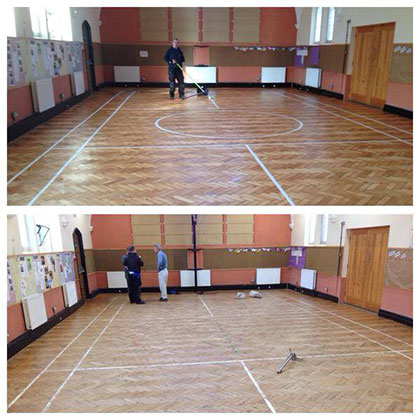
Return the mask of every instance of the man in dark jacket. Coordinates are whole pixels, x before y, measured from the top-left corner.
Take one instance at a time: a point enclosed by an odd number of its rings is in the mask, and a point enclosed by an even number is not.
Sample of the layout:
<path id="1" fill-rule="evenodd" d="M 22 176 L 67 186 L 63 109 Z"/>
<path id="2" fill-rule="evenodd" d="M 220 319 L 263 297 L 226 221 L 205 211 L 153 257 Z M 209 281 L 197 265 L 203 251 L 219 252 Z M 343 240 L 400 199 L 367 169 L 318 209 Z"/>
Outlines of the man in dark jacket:
<path id="1" fill-rule="evenodd" d="M 129 299 L 130 299 L 130 303 L 141 304 L 146 303 L 140 298 L 141 274 L 141 268 L 144 264 L 139 255 L 138 255 L 134 246 L 129 246 L 125 255 L 122 256 L 122 263 L 126 278 L 127 282 Z"/>
<path id="2" fill-rule="evenodd" d="M 172 41 L 172 45 L 166 52 L 164 58 L 168 65 L 169 86 L 170 90 L 170 99 L 174 99 L 175 87 L 175 78 L 178 82 L 179 96 L 182 99 L 184 99 L 184 79 L 182 70 L 176 65 L 182 66 L 185 61 L 184 56 L 182 50 L 178 46 L 178 39 L 176 38 Z"/>

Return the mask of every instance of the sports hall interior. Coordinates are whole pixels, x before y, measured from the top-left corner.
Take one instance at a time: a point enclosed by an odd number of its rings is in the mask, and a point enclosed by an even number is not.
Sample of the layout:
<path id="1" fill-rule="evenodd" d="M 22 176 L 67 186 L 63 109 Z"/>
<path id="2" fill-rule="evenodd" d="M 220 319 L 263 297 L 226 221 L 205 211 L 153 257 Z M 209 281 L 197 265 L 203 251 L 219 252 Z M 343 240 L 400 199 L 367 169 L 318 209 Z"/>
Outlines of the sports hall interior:
<path id="1" fill-rule="evenodd" d="M 191 215 L 142 215 L 60 214 L 45 220 L 46 215 L 10 215 L 8 219 L 8 412 L 15 412 L 313 412 L 412 412 L 413 408 L 413 272 L 413 223 L 411 215 L 357 214 L 198 214 L 194 220 Z M 143 305 L 130 305 L 120 259 L 128 246 L 134 244 L 145 264 L 141 276 Z M 168 302 L 160 302 L 155 255 L 152 248 L 154 243 L 160 243 L 168 259 Z M 50 230 L 36 235 L 31 226 L 45 226 L 48 221 Z M 275 372 L 290 353 L 298 357 L 288 361 L 281 373 Z M 258 291 L 262 298 L 251 298 L 250 290 Z"/>
<path id="2" fill-rule="evenodd" d="M 186 7 L 73 7 L 59 13 L 52 9 L 44 15 L 34 8 L 17 7 L 9 17 L 7 114 L 8 128 L 8 205 L 412 205 L 413 9 L 408 7 Z M 209 94 L 170 101 L 168 91 L 168 68 L 162 57 L 175 36 L 179 40 L 185 59 L 187 96 L 197 93 L 196 83 L 207 87 Z"/>

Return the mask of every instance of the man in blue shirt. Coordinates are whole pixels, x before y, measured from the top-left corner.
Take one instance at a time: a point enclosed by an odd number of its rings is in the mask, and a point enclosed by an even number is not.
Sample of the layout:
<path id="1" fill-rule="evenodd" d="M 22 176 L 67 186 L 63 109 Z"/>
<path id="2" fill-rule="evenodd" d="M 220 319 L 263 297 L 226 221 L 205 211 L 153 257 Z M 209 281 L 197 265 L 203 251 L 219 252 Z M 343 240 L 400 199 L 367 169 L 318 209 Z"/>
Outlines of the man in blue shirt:
<path id="1" fill-rule="evenodd" d="M 140 298 L 141 293 L 140 289 L 141 283 L 141 268 L 144 264 L 139 255 L 138 255 L 134 246 L 129 246 L 125 255 L 122 256 L 122 263 L 125 275 L 127 281 L 128 291 L 130 303 L 141 304 L 146 303 Z"/>
<path id="2" fill-rule="evenodd" d="M 159 285 L 160 290 L 161 294 L 160 301 L 168 301 L 167 296 L 167 280 L 168 276 L 167 263 L 167 257 L 165 253 L 161 249 L 160 244 L 153 244 L 154 251 L 157 255 L 157 266 Z"/>
<path id="3" fill-rule="evenodd" d="M 164 56 L 164 60 L 168 63 L 168 70 L 170 93 L 170 99 L 174 99 L 175 87 L 175 78 L 178 83 L 179 97 L 184 100 L 184 79 L 182 70 L 178 66 L 177 64 L 182 67 L 185 60 L 182 50 L 178 46 L 178 40 L 176 37 L 172 42 L 172 46 L 167 50 Z"/>

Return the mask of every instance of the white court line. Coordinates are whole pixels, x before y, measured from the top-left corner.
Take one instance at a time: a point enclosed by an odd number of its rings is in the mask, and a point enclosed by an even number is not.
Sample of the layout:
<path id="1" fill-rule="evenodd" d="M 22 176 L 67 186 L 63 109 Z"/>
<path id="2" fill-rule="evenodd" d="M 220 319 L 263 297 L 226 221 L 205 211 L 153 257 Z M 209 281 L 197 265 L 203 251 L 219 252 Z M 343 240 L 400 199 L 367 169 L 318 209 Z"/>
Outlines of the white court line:
<path id="1" fill-rule="evenodd" d="M 211 365 L 239 363 L 241 360 L 245 362 L 253 362 L 268 361 L 285 360 L 285 355 L 278 357 L 253 358 L 245 359 L 234 359 L 210 361 L 190 362 L 166 363 L 136 365 L 91 367 L 81 368 L 77 369 L 77 372 L 113 370 L 138 369 L 173 367 Z M 318 358 L 341 357 L 382 354 L 385 355 L 395 355 L 395 350 L 384 350 L 382 351 L 370 351 L 360 352 L 338 353 L 303 355 L 299 355 L 300 358 L 305 359 Z M 68 372 L 73 369 L 52 369 L 48 372 Z M 412 350 L 397 350 L 403 353 L 412 352 Z"/>
<path id="2" fill-rule="evenodd" d="M 383 335 L 394 340 L 398 341 L 411 347 L 412 347 L 412 344 L 406 342 L 406 341 L 402 340 L 371 327 L 367 326 L 363 324 L 340 315 L 334 312 L 319 308 L 315 306 L 299 300 L 288 296 L 288 298 L 296 301 L 303 304 L 314 308 L 320 311 L 328 313 L 340 318 L 344 319 L 350 322 L 361 326 L 370 330 L 374 331 L 379 334 Z"/>
<path id="3" fill-rule="evenodd" d="M 289 96 L 286 94 L 278 92 L 274 92 L 285 98 L 296 101 L 302 103 L 307 106 L 316 108 L 317 109 L 323 112 L 331 114 L 339 118 L 341 118 L 347 120 L 364 127 L 369 129 L 380 133 L 404 143 L 408 144 L 412 147 L 412 143 L 408 141 L 404 140 L 392 135 L 372 127 L 368 125 L 354 120 L 338 114 L 331 111 L 326 110 L 311 104 L 305 101 L 302 101 L 293 97 Z"/>
<path id="4" fill-rule="evenodd" d="M 247 367 L 243 360 L 239 361 L 246 372 L 256 388 L 264 400 L 266 404 L 272 413 L 276 413 L 275 409 L 274 408 L 268 399 L 259 386 L 257 382 Z"/>
<path id="5" fill-rule="evenodd" d="M 7 183 L 8 185 L 12 182 L 27 170 L 53 149 L 67 137 L 87 121 L 98 112 L 107 104 L 112 101 L 115 97 L 121 94 L 123 92 L 118 92 L 113 96 L 106 102 L 98 108 L 86 118 L 74 127 L 64 135 L 55 142 L 43 152 L 40 154 L 23 168 L 16 173 L 9 179 Z"/>
<path id="6" fill-rule="evenodd" d="M 112 322 L 121 310 L 126 303 L 124 302 L 102 330 L 98 336 L 91 345 L 73 369 L 58 388 L 54 394 L 43 408 L 42 412 L 46 412 L 52 403 L 67 383 L 72 376 L 73 376 L 77 369 L 88 355 L 94 346 L 102 336 Z"/>
<path id="7" fill-rule="evenodd" d="M 120 109 L 136 92 L 134 90 L 113 112 L 89 137 L 76 151 L 60 168 L 55 174 L 38 192 L 26 205 L 33 205 L 37 199 L 41 196 L 66 168 L 79 154 L 94 137 Z"/>
<path id="8" fill-rule="evenodd" d="M 302 308 L 300 309 L 303 311 L 311 314 L 311 316 L 321 319 L 325 321 L 333 324 L 339 326 L 339 327 L 359 336 L 378 345 L 388 349 L 389 350 L 393 351 L 410 360 L 414 360 L 412 358 L 406 355 L 401 352 L 368 337 L 342 325 L 319 315 L 314 314 L 314 313 Z M 282 302 L 295 307 L 299 307 L 299 306 L 288 302 L 284 302 L 282 299 Z"/>
<path id="9" fill-rule="evenodd" d="M 294 206 L 295 204 L 294 203 L 283 189 L 281 186 L 272 175 L 260 160 L 257 155 L 253 152 L 249 145 L 245 145 L 248 150 L 253 157 L 256 161 L 273 183 L 290 205 Z"/>
<path id="10" fill-rule="evenodd" d="M 214 318 L 214 315 L 213 314 L 205 302 L 199 294 L 198 296 L 203 304 L 210 315 L 210 316 Z"/>
<path id="11" fill-rule="evenodd" d="M 207 97 L 211 102 L 217 109 L 221 109 L 219 107 L 213 99 L 208 95 Z"/>
<path id="12" fill-rule="evenodd" d="M 413 135 L 413 133 L 407 130 L 402 129 L 391 125 L 386 123 L 361 114 L 343 109 L 339 107 L 328 104 L 322 102 L 320 103 L 313 99 L 309 98 L 307 98 L 303 95 L 298 95 L 290 92 L 286 92 L 290 95 L 296 96 L 297 97 L 304 98 L 312 102 L 312 103 L 316 103 L 320 105 L 324 105 L 331 108 L 340 110 L 347 113 L 361 117 L 366 119 L 389 127 L 395 130 L 406 133 L 412 135 Z"/>
<path id="13" fill-rule="evenodd" d="M 303 123 L 298 119 L 294 117 L 289 116 L 282 114 L 274 114 L 266 112 L 253 111 L 253 114 L 274 115 L 272 116 L 280 117 L 297 122 L 297 127 L 290 130 L 277 133 L 273 133 L 264 135 L 245 135 L 237 136 L 239 135 L 230 136 L 226 135 L 220 136 L 213 136 L 207 135 L 193 134 L 167 129 L 161 126 L 160 122 L 166 119 L 171 118 L 175 116 L 180 115 L 192 114 L 200 112 L 208 114 L 208 110 L 198 110 L 194 111 L 186 111 L 169 114 L 159 118 L 155 120 L 154 124 L 156 128 L 167 133 L 177 135 L 183 137 L 201 138 L 212 139 L 222 139 L 227 140 L 231 139 L 235 140 L 242 139 L 246 140 L 247 139 L 264 138 L 277 137 L 287 135 L 299 130 L 303 127 Z"/>
<path id="14" fill-rule="evenodd" d="M 297 146 L 311 144 L 315 145 L 330 144 L 348 144 L 375 143 L 401 143 L 397 140 L 380 139 L 376 140 L 334 140 L 304 141 L 272 142 L 261 142 L 253 143 L 249 142 L 245 143 L 212 144 L 202 144 L 180 145 L 148 145 L 140 146 L 136 145 L 120 146 L 87 146 L 86 149 L 149 149 L 172 148 L 195 148 L 218 147 L 243 147 L 247 145 L 254 146 L 265 146 L 286 145 Z M 72 146 L 62 147 L 58 146 L 57 149 L 75 149 L 78 147 L 70 147 Z"/>
<path id="15" fill-rule="evenodd" d="M 49 368 L 68 348 L 88 329 L 98 318 L 110 305 L 117 297 L 111 300 L 104 308 L 104 309 L 99 312 L 86 326 L 80 333 L 76 336 L 56 355 L 44 368 L 32 381 L 28 383 L 24 389 L 9 403 L 8 408 L 9 408 L 15 404 L 32 385 L 46 372 Z"/>

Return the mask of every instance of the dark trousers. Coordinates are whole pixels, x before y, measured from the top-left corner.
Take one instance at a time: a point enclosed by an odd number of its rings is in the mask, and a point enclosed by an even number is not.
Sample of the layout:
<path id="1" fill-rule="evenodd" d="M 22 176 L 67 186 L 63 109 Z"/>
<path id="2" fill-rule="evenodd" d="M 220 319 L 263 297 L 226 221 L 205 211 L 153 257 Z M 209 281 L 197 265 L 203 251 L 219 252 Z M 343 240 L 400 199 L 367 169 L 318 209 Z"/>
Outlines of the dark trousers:
<path id="1" fill-rule="evenodd" d="M 175 79 L 178 83 L 179 96 L 183 96 L 184 94 L 184 79 L 183 74 L 180 68 L 175 65 L 175 67 L 171 66 L 169 67 L 168 72 L 169 80 L 170 96 L 173 97 L 175 92 Z"/>
<path id="2" fill-rule="evenodd" d="M 127 273 L 126 274 L 126 275 L 128 290 L 129 299 L 131 303 L 135 303 L 141 300 L 140 296 L 141 290 L 140 291 L 141 281 L 139 276 L 134 276 Z"/>

